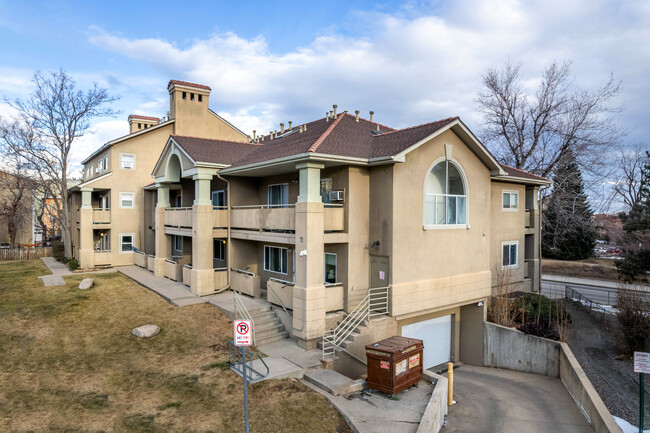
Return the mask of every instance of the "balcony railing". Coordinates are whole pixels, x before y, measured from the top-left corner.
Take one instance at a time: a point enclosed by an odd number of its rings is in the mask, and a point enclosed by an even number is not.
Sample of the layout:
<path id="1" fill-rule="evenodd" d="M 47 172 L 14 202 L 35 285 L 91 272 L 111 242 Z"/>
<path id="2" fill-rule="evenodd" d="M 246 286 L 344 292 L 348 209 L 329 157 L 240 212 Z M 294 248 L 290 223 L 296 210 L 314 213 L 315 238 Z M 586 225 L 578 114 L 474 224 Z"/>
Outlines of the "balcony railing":
<path id="1" fill-rule="evenodd" d="M 341 231 L 345 229 L 345 217 L 344 208 L 342 204 L 325 204 L 324 213 L 324 231 Z"/>
<path id="2" fill-rule="evenodd" d="M 215 206 L 214 205 L 212 214 L 213 216 L 213 228 L 227 228 L 228 224 L 228 214 L 227 207 Z"/>
<path id="3" fill-rule="evenodd" d="M 110 224 L 111 222 L 111 213 L 110 209 L 102 208 L 97 208 L 93 209 L 93 224 Z"/>
<path id="4" fill-rule="evenodd" d="M 259 298 L 261 296 L 260 277 L 251 272 L 235 268 L 231 268 L 231 288 L 241 293 L 247 294 L 247 295 Z"/>
<path id="5" fill-rule="evenodd" d="M 534 214 L 532 210 L 526 210 L 525 213 L 525 228 L 534 228 L 535 224 L 534 218 Z"/>
<path id="6" fill-rule="evenodd" d="M 283 205 L 266 205 L 232 206 L 232 220 L 231 224 L 233 228 L 249 229 L 254 230 L 278 230 L 295 231 L 295 205 L 291 204 L 285 204 Z"/>
<path id="7" fill-rule="evenodd" d="M 175 281 L 182 281 L 183 277 L 182 271 L 184 266 L 178 264 L 176 261 L 166 259 L 164 265 L 164 276 L 169 279 Z"/>
<path id="8" fill-rule="evenodd" d="M 165 226 L 180 227 L 192 228 L 192 218 L 191 207 L 169 207 L 165 208 L 164 217 L 164 222 Z"/>

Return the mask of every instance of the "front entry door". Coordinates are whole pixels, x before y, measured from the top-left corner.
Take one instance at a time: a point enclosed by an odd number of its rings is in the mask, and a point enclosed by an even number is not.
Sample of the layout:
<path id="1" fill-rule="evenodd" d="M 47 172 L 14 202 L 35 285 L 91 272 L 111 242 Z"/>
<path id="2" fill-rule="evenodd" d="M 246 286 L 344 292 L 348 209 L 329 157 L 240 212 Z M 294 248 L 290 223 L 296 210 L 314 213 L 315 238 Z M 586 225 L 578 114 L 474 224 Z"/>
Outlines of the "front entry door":
<path id="1" fill-rule="evenodd" d="M 370 255 L 370 270 L 371 274 L 370 278 L 371 288 L 375 288 L 386 287 L 389 285 L 389 258 L 386 256 L 376 256 Z"/>

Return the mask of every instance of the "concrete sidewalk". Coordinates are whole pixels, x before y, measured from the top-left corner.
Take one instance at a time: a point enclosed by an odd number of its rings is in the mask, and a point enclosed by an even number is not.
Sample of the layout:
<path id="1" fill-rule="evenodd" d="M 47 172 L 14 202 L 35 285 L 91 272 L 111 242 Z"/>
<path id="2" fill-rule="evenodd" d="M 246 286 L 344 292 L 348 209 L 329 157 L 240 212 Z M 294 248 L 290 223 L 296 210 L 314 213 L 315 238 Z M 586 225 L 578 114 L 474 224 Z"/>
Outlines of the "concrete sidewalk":
<path id="1" fill-rule="evenodd" d="M 38 276 L 43 282 L 44 286 L 57 286 L 66 284 L 62 276 L 77 275 L 83 275 L 101 273 L 111 273 L 117 271 L 114 269 L 107 269 L 85 272 L 71 272 L 66 264 L 58 261 L 52 257 L 40 258 L 52 273 L 52 275 Z"/>
<path id="2" fill-rule="evenodd" d="M 191 293 L 190 289 L 182 283 L 177 282 L 164 278 L 155 277 L 151 272 L 134 265 L 118 267 L 118 271 L 143 286 L 153 291 L 165 299 L 173 305 L 180 307 L 210 302 L 211 296 L 200 297 Z"/>

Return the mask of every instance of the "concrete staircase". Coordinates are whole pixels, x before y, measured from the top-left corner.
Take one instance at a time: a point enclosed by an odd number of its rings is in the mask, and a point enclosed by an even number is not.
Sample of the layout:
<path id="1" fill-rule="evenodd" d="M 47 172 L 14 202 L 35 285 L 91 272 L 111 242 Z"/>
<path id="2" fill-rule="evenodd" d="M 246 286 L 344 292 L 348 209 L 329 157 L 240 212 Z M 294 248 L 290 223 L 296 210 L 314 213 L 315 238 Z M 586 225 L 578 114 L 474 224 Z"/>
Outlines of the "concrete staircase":
<path id="1" fill-rule="evenodd" d="M 249 312 L 254 322 L 255 342 L 257 347 L 274 342 L 288 338 L 289 334 L 285 329 L 280 320 L 269 306 L 264 306 Z"/>

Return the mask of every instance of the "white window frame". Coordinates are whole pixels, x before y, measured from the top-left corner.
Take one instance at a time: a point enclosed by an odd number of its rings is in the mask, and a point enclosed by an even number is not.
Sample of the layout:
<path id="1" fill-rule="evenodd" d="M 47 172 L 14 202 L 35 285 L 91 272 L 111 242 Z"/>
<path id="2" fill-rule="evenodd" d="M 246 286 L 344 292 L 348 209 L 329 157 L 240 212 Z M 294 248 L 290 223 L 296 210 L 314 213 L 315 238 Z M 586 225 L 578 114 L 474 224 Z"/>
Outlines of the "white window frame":
<path id="1" fill-rule="evenodd" d="M 283 275 L 288 275 L 288 248 L 269 245 L 264 245 L 264 271 L 271 272 Z M 273 270 L 269 269 L 267 261 L 267 248 L 271 249 L 272 248 L 286 251 L 287 262 L 286 265 L 287 272 L 281 272 L 283 267 L 283 258 L 285 253 L 281 251 L 280 260 L 280 271 Z"/>
<path id="2" fill-rule="evenodd" d="M 133 233 L 120 233 L 119 236 L 120 241 L 119 248 L 119 253 L 122 254 L 126 254 L 131 253 L 134 251 L 132 249 L 134 247 L 135 239 L 135 234 Z M 131 247 L 132 247 L 129 251 L 125 251 L 124 252 L 123 247 L 125 244 L 124 239 L 122 239 L 126 236 L 131 236 L 131 244 L 130 242 Z"/>
<path id="3" fill-rule="evenodd" d="M 135 208 L 135 192 L 120 192 L 120 208 L 127 209 L 131 209 Z M 124 203 L 124 196 L 130 194 L 132 198 L 131 199 L 132 206 L 124 206 L 123 201 Z"/>
<path id="4" fill-rule="evenodd" d="M 223 200 L 224 206 L 227 206 L 226 199 L 226 191 L 224 190 L 216 190 L 211 192 L 211 204 L 212 202 L 213 206 L 217 206 L 218 205 L 214 205 L 214 201 L 215 195 L 223 194 Z"/>
<path id="5" fill-rule="evenodd" d="M 284 208 L 288 207 L 289 203 L 289 184 L 287 183 L 275 183 L 277 184 L 272 184 L 268 185 L 267 190 L 267 203 L 269 206 L 273 206 L 275 208 Z M 273 187 L 274 186 L 285 186 L 287 193 L 286 192 L 287 203 L 271 204 L 271 187 Z"/>
<path id="6" fill-rule="evenodd" d="M 518 212 L 519 210 L 519 191 L 515 190 L 504 190 L 506 189 L 502 190 L 502 211 L 507 212 Z M 505 207 L 505 204 L 504 199 L 506 195 L 506 194 L 510 195 L 510 200 L 512 200 L 512 198 L 513 194 L 516 198 L 515 200 L 516 206 L 514 207 Z"/>
<path id="7" fill-rule="evenodd" d="M 519 263 L 519 241 L 505 241 L 501 243 L 501 265 L 502 269 L 512 269 L 518 267 Z M 516 248 L 515 260 L 514 264 L 504 265 L 504 257 L 503 250 L 505 246 L 508 246 L 508 250 L 510 255 L 510 247 L 514 245 Z M 510 264 L 510 259 L 509 262 Z"/>
<path id="8" fill-rule="evenodd" d="M 135 170 L 136 168 L 136 155 L 132 153 L 120 153 L 120 167 L 121 169 L 130 170 Z M 124 157 L 126 156 L 131 156 L 132 158 L 132 167 L 125 167 L 124 162 L 125 164 Z"/>
<path id="9" fill-rule="evenodd" d="M 172 242 L 172 247 L 174 252 L 180 253 L 182 258 L 183 250 L 183 236 L 177 235 L 173 235 Z M 180 242 L 180 248 L 176 248 L 178 247 L 178 243 Z M 178 257 L 178 255 L 172 254 L 174 256 Z"/>
<path id="10" fill-rule="evenodd" d="M 457 229 L 470 229 L 470 188 L 468 179 L 461 164 L 453 158 L 445 158 L 444 156 L 436 159 L 428 168 L 425 174 L 422 190 L 422 214 L 423 230 Z M 458 170 L 462 180 L 465 194 L 463 195 L 442 194 L 442 196 L 459 197 L 465 197 L 465 209 L 466 213 L 465 218 L 465 223 L 459 224 L 427 224 L 426 219 L 426 213 L 425 208 L 427 195 L 439 196 L 441 194 L 427 194 L 426 187 L 427 178 L 435 166 L 440 163 L 446 161 L 454 164 Z"/>
<path id="11" fill-rule="evenodd" d="M 334 284 L 338 283 L 338 258 L 336 253 L 325 252 L 324 255 L 324 284 Z M 330 283 L 327 282 L 326 269 L 327 263 L 326 256 L 329 255 L 334 256 L 335 260 L 335 269 L 334 282 Z"/>
<path id="12" fill-rule="evenodd" d="M 225 261 L 226 259 L 226 243 L 221 239 L 213 239 L 213 259 L 216 260 Z M 215 249 L 214 246 L 215 246 L 215 242 L 219 244 L 220 245 L 219 249 Z M 220 253 L 220 257 L 216 255 L 218 251 Z"/>

